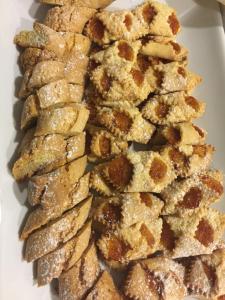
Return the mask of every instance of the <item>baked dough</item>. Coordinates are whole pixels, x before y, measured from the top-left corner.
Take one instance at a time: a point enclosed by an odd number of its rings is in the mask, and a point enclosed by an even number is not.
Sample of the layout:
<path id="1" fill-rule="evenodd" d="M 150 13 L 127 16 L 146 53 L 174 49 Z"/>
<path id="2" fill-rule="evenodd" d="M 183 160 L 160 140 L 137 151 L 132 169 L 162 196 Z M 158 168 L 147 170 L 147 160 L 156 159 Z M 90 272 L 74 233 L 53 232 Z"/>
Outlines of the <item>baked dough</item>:
<path id="1" fill-rule="evenodd" d="M 60 5 L 58 6 L 65 5 L 71 5 L 82 6 L 87 7 L 99 9 L 97 8 L 103 8 L 109 5 L 114 0 L 40 0 L 41 3 L 45 3 L 55 5 Z"/>

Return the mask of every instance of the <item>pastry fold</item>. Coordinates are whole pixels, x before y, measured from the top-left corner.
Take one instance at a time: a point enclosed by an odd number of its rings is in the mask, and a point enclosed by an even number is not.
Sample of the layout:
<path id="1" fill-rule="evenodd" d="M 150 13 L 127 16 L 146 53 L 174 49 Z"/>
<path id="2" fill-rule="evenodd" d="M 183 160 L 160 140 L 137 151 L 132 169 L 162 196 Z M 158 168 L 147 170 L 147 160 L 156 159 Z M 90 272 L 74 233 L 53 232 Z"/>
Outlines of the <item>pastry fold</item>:
<path id="1" fill-rule="evenodd" d="M 91 233 L 91 223 L 89 220 L 82 228 L 77 235 L 68 241 L 52 252 L 38 259 L 37 264 L 37 281 L 39 286 L 45 285 L 51 282 L 54 278 L 58 278 L 62 272 L 70 269 L 81 257 L 88 245 Z"/>
<path id="2" fill-rule="evenodd" d="M 185 213 L 191 213 L 199 208 L 207 208 L 213 203 L 219 200 L 223 193 L 223 177 L 220 171 L 213 170 L 209 170 L 199 174 L 195 174 L 188 178 L 179 181 L 175 181 L 169 186 L 162 191 L 160 195 L 165 204 L 163 208 L 162 215 L 168 215 L 179 214 L 181 217 Z"/>
<path id="3" fill-rule="evenodd" d="M 91 287 L 94 285 L 98 278 L 100 271 L 100 267 L 99 262 L 97 256 L 95 245 L 93 242 L 84 253 L 76 264 L 72 268 L 67 271 L 62 273 L 59 278 L 59 295 L 61 300 L 78 300 L 84 297 Z M 79 275 L 82 274 L 82 276 Z"/>
<path id="4" fill-rule="evenodd" d="M 150 123 L 143 118 L 141 114 L 137 108 L 119 108 L 99 107 L 97 114 L 97 120 L 99 124 L 105 127 L 117 137 L 127 141 L 134 141 L 140 143 L 147 144 L 153 134 L 155 130 L 155 126 Z"/>
<path id="5" fill-rule="evenodd" d="M 123 39 L 132 41 L 138 39 L 147 34 L 172 37 L 178 33 L 180 29 L 180 25 L 174 10 L 165 4 L 154 1 L 146 1 L 145 3 L 138 6 L 132 11 L 123 10 L 121 11 L 103 11 L 96 14 L 88 23 L 86 27 L 86 34 L 95 42 L 101 45 L 104 44 L 108 44 L 112 41 Z"/>
<path id="6" fill-rule="evenodd" d="M 168 125 L 176 123 L 185 122 L 190 122 L 202 116 L 205 110 L 205 103 L 199 101 L 193 97 L 189 96 L 184 92 L 175 92 L 170 94 L 155 96 L 149 99 L 142 109 L 142 113 L 143 117 L 150 121 L 152 123 L 158 125 Z"/>
<path id="7" fill-rule="evenodd" d="M 57 6 L 48 10 L 47 14 L 45 18 L 44 24 L 49 27 L 56 31 L 61 32 L 69 32 L 80 33 L 83 31 L 84 27 L 87 22 L 96 12 L 96 10 L 92 8 L 88 7 L 73 5 L 66 5 L 61 7 Z"/>
<path id="8" fill-rule="evenodd" d="M 142 300 L 143 299 L 161 299 L 170 300 L 174 300 L 183 299 L 186 294 L 186 289 L 183 282 L 184 278 L 184 269 L 181 265 L 174 261 L 167 258 L 163 258 L 155 258 L 144 260 L 139 263 L 135 264 L 128 273 L 125 284 L 124 288 L 125 294 L 130 299 Z"/>
<path id="9" fill-rule="evenodd" d="M 14 164 L 12 172 L 15 179 L 19 181 L 30 177 L 36 173 L 50 172 L 50 171 L 59 167 L 83 155 L 85 150 L 85 133 L 82 133 L 69 137 L 58 134 L 51 134 L 46 136 L 34 137 L 29 144 L 24 147 L 20 155 L 20 156 Z"/>
<path id="10" fill-rule="evenodd" d="M 223 234 L 225 227 L 225 215 L 211 208 L 202 208 L 194 210 L 192 214 L 187 214 L 180 216 L 163 216 L 163 225 L 161 241 L 162 248 L 165 254 L 173 258 L 186 257 L 204 254 L 211 254 L 215 250 L 220 247 L 221 242 Z"/>
<path id="11" fill-rule="evenodd" d="M 66 242 L 72 238 L 84 224 L 88 217 L 91 206 L 92 200 L 91 196 L 89 198 L 80 203 L 80 204 L 64 214 L 58 219 L 50 223 L 45 227 L 41 228 L 30 235 L 27 240 L 26 243 L 25 257 L 26 261 L 30 262 L 39 258 L 53 251 L 58 248 L 61 244 Z"/>
<path id="12" fill-rule="evenodd" d="M 88 7 L 97 9 L 99 8 L 103 8 L 107 6 L 114 1 L 112 0 L 40 0 L 41 3 L 44 3 L 49 4 L 62 6 L 63 5 L 72 5 Z"/>

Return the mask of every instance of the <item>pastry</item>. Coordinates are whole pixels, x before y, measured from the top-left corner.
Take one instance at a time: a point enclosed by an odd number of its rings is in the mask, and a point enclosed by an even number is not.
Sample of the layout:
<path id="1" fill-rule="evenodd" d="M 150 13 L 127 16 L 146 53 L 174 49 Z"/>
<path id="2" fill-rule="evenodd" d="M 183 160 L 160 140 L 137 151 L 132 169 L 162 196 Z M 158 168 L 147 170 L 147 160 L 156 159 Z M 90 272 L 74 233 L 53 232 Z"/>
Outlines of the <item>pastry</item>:
<path id="1" fill-rule="evenodd" d="M 104 299 L 113 300 L 121 300 L 123 299 L 120 295 L 114 283 L 112 278 L 109 273 L 105 270 L 106 271 L 103 271 L 95 285 L 85 299 L 88 300 L 106 300 Z"/>
<path id="2" fill-rule="evenodd" d="M 127 141 L 134 141 L 140 143 L 146 144 L 150 139 L 155 129 L 155 128 L 152 124 L 145 120 L 143 118 L 137 108 L 112 108 L 104 107 L 98 109 L 97 120 L 99 124 L 105 127 L 109 130 L 116 136 Z"/>
<path id="3" fill-rule="evenodd" d="M 137 263 L 132 267 L 127 276 L 125 285 L 124 289 L 125 291 L 125 295 L 131 299 L 141 300 L 148 299 L 152 299 L 157 300 L 161 299 L 170 300 L 174 300 L 183 299 L 186 294 L 186 289 L 183 283 L 184 275 L 184 268 L 180 265 L 174 261 L 164 258 L 158 257 L 160 258 L 155 258 L 144 260 L 139 263 Z"/>
<path id="4" fill-rule="evenodd" d="M 48 207 L 45 207 L 46 203 L 43 201 L 46 200 L 50 202 L 50 198 L 49 200 L 44 197 L 42 202 L 40 206 L 36 207 L 33 211 L 30 212 L 27 219 L 20 238 L 23 240 L 27 238 L 33 231 L 47 224 L 49 221 L 54 220 L 62 215 L 64 212 L 78 204 L 88 196 L 89 188 L 89 174 L 87 174 L 80 178 L 78 182 L 74 183 L 72 191 L 68 190 L 70 191 L 70 195 L 63 192 L 58 195 L 56 190 L 53 194 L 54 197 L 56 194 L 55 201 L 52 199 L 51 203 L 48 203 Z M 60 197 L 60 201 L 58 203 L 57 201 Z M 49 192 L 49 194 L 51 190 L 49 187 Z M 62 197 L 65 196 L 65 198 Z"/>
<path id="5" fill-rule="evenodd" d="M 40 0 L 41 3 L 45 3 L 50 4 L 62 6 L 60 5 L 70 5 L 83 6 L 93 8 L 99 9 L 97 8 L 103 8 L 110 4 L 114 0 Z"/>
<path id="6" fill-rule="evenodd" d="M 160 195 L 165 204 L 163 208 L 162 214 L 169 215 L 178 214 L 182 216 L 186 213 L 191 213 L 197 209 L 202 207 L 207 208 L 213 203 L 219 200 L 222 195 L 223 191 L 222 179 L 222 175 L 220 171 L 207 171 L 199 174 L 195 174 L 183 180 L 175 181 L 169 186 L 162 191 Z"/>
<path id="7" fill-rule="evenodd" d="M 56 31 L 61 32 L 68 32 L 81 33 L 87 21 L 94 15 L 96 11 L 95 9 L 81 6 L 73 5 L 66 5 L 61 7 L 57 6 L 48 10 L 44 23 L 46 25 Z"/>
<path id="8" fill-rule="evenodd" d="M 201 208 L 195 210 L 192 214 L 188 214 L 180 216 L 163 216 L 163 225 L 161 241 L 162 249 L 164 249 L 166 255 L 170 256 L 174 258 L 193 256 L 197 255 L 206 254 L 210 254 L 220 245 L 222 237 L 225 227 L 225 215 L 211 208 Z"/>
<path id="9" fill-rule="evenodd" d="M 59 278 L 59 296 L 61 300 L 78 300 L 84 297 L 97 280 L 99 276 L 100 270 L 99 262 L 97 256 L 94 241 L 86 250 L 79 260 L 72 268 L 67 271 L 62 273 Z"/>
<path id="10" fill-rule="evenodd" d="M 205 110 L 205 104 L 199 101 L 193 97 L 188 95 L 183 92 L 170 93 L 170 94 L 155 96 L 149 99 L 142 109 L 142 113 L 143 117 L 150 121 L 152 123 L 158 125 L 168 125 L 176 123 L 185 122 L 190 122 L 202 116 Z"/>
<path id="11" fill-rule="evenodd" d="M 20 156 L 14 164 L 12 172 L 15 179 L 18 180 L 23 180 L 28 177 L 28 178 L 38 172 L 49 172 L 54 169 L 67 163 L 83 155 L 85 146 L 85 133 L 81 133 L 76 135 L 68 137 L 58 134 L 51 134 L 46 136 L 34 137 L 31 142 L 22 152 Z"/>
<path id="12" fill-rule="evenodd" d="M 39 286 L 45 285 L 51 282 L 54 278 L 58 278 L 62 272 L 70 269 L 80 258 L 84 252 L 88 245 L 90 237 L 91 231 L 91 223 L 89 220 L 82 228 L 77 235 L 68 241 L 52 252 L 42 257 L 37 260 L 37 281 Z"/>
<path id="13" fill-rule="evenodd" d="M 80 203 L 80 204 L 64 214 L 58 219 L 50 223 L 45 227 L 40 229 L 29 235 L 29 236 L 26 242 L 25 257 L 26 261 L 30 262 L 39 258 L 53 251 L 58 248 L 61 244 L 66 242 L 76 235 L 78 231 L 83 225 L 88 217 L 91 206 L 92 200 L 90 196 L 89 198 Z"/>

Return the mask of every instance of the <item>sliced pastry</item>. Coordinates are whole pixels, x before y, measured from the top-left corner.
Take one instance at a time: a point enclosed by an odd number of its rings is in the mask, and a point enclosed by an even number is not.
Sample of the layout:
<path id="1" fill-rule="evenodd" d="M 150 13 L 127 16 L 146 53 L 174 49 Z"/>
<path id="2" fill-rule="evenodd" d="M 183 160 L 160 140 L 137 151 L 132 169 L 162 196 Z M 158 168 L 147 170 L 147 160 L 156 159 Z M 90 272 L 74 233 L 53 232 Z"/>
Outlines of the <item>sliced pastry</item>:
<path id="1" fill-rule="evenodd" d="M 65 187 L 65 191 L 62 186 L 64 181 L 66 185 L 67 184 L 63 179 L 61 185 L 56 178 L 56 187 L 54 187 L 54 183 L 48 185 L 49 189 L 49 193 L 47 190 L 43 192 L 44 194 L 42 198 L 39 194 L 41 203 L 34 210 L 30 212 L 27 219 L 20 238 L 23 240 L 27 238 L 32 232 L 41 227 L 47 224 L 49 221 L 54 220 L 61 216 L 64 212 L 78 204 L 88 196 L 89 188 L 89 174 L 87 174 L 82 177 L 70 187 Z M 40 184 L 41 190 L 43 191 L 44 186 Z M 52 192 L 52 198 L 49 198 L 51 190 Z"/>
<path id="2" fill-rule="evenodd" d="M 183 282 L 184 276 L 184 268 L 179 264 L 174 261 L 167 258 L 158 257 L 160 258 L 155 258 L 144 260 L 134 265 L 129 272 L 126 280 L 124 290 L 125 294 L 129 299 L 144 300 L 151 299 L 158 300 L 162 299 L 167 300 L 174 300 L 183 299 L 186 294 L 186 289 Z"/>
<path id="3" fill-rule="evenodd" d="M 144 151 L 134 152 L 130 151 L 125 155 L 121 155 L 104 164 L 102 170 L 102 174 L 105 179 L 115 188 L 120 191 L 133 192 L 154 192 L 159 193 L 175 179 L 175 174 L 172 166 L 170 162 L 165 158 L 161 156 L 158 152 Z"/>
<path id="4" fill-rule="evenodd" d="M 203 299 L 215 299 L 222 300 L 225 294 L 225 249 L 215 251 L 209 255 L 205 255 L 194 257 L 190 259 L 190 263 L 187 269 L 185 279 L 185 283 L 187 287 L 188 294 L 195 297 Z"/>
<path id="5" fill-rule="evenodd" d="M 107 159 L 113 156 L 127 151 L 128 147 L 128 143 L 119 138 L 116 137 L 108 131 L 102 128 L 91 125 L 90 125 L 88 126 L 87 127 L 87 140 L 89 137 L 88 147 L 86 147 L 86 150 L 88 154 L 88 157 L 89 161 L 94 161 Z"/>
<path id="6" fill-rule="evenodd" d="M 68 241 L 52 252 L 38 259 L 37 264 L 37 281 L 39 286 L 45 285 L 51 282 L 54 278 L 58 278 L 62 272 L 70 269 L 81 257 L 88 245 L 91 233 L 91 223 L 89 220 L 82 228 L 77 235 Z"/>
<path id="7" fill-rule="evenodd" d="M 40 0 L 41 3 L 45 3 L 49 4 L 62 6 L 63 5 L 72 5 L 88 7 L 97 9 L 99 8 L 103 8 L 109 5 L 114 0 Z"/>
<path id="8" fill-rule="evenodd" d="M 160 154 L 168 158 L 174 166 L 177 176 L 184 178 L 203 171 L 207 169 L 211 163 L 213 154 L 215 150 L 213 146 L 205 144 L 200 145 L 186 145 L 178 147 L 171 146 L 169 145 L 165 146 L 160 149 Z"/>
<path id="9" fill-rule="evenodd" d="M 84 224 L 88 217 L 91 206 L 92 200 L 91 196 L 89 198 L 80 203 L 80 204 L 64 214 L 58 219 L 49 223 L 45 228 L 41 228 L 30 235 L 29 236 L 26 242 L 25 257 L 26 261 L 30 262 L 39 258 L 53 251 L 58 248 L 61 244 L 66 242 L 76 235 L 78 231 Z"/>
<path id="10" fill-rule="evenodd" d="M 28 145 L 26 145 L 20 155 L 20 156 L 14 164 L 12 172 L 15 179 L 18 180 L 23 180 L 30 177 L 38 172 L 49 172 L 54 169 L 67 163 L 83 155 L 85 150 L 85 133 L 81 133 L 76 135 L 68 137 L 58 134 L 51 134 L 46 136 L 34 137 Z"/>
<path id="11" fill-rule="evenodd" d="M 219 200 L 222 195 L 223 191 L 223 185 L 222 181 L 223 177 L 221 171 L 213 171 L 209 170 L 202 173 L 193 175 L 190 177 L 179 181 L 175 181 L 161 192 L 160 196 L 164 203 L 162 214 L 167 215 L 171 215 L 179 213 L 181 216 L 185 213 L 191 213 L 195 210 L 199 208 L 208 207 L 213 203 Z"/>
<path id="12" fill-rule="evenodd" d="M 192 256 L 204 254 L 210 254 L 220 246 L 223 234 L 225 227 L 225 215 L 211 208 L 201 208 L 196 210 L 191 214 L 187 214 L 180 216 L 167 216 L 163 217 L 163 225 L 161 241 L 162 248 L 165 250 L 165 254 L 175 258 Z"/>
<path id="13" fill-rule="evenodd" d="M 150 142 L 154 145 L 164 145 L 168 144 L 173 146 L 182 147 L 180 146 L 197 145 L 204 144 L 204 143 L 206 136 L 206 132 L 202 129 L 193 124 L 189 122 L 184 122 L 180 123 L 174 124 L 167 126 L 159 126 L 154 136 Z"/>
<path id="14" fill-rule="evenodd" d="M 99 124 L 105 127 L 113 133 L 114 135 L 127 141 L 134 141 L 140 143 L 147 144 L 153 134 L 155 130 L 155 126 L 150 123 L 143 118 L 141 114 L 137 108 L 115 108 L 103 107 L 98 109 L 97 120 Z"/>
<path id="15" fill-rule="evenodd" d="M 57 6 L 48 10 L 44 23 L 49 27 L 56 31 L 61 32 L 69 32 L 80 33 L 82 32 L 85 25 L 90 18 L 95 14 L 96 10 L 92 8 L 83 6 L 73 5 L 66 5 L 61 7 Z"/>
<path id="16" fill-rule="evenodd" d="M 40 111 L 38 117 L 37 124 L 35 132 L 35 136 L 41 136 L 51 134 L 64 134 L 73 135 L 79 133 L 83 131 L 88 120 L 89 114 L 88 110 L 84 104 L 73 104 L 71 103 L 66 105 L 53 107 Z"/>
<path id="17" fill-rule="evenodd" d="M 170 94 L 155 96 L 147 101 L 142 110 L 143 117 L 150 121 L 152 123 L 158 125 L 168 125 L 176 123 L 185 122 L 190 122 L 202 116 L 205 110 L 205 104 L 199 101 L 193 97 L 189 96 L 184 92 L 175 92 Z"/>
<path id="18" fill-rule="evenodd" d="M 67 271 L 62 273 L 59 278 L 59 296 L 61 300 L 78 300 L 84 297 L 89 290 L 90 290 L 97 280 L 99 276 L 100 271 L 100 267 L 96 251 L 95 245 L 96 244 L 92 243 L 86 250 L 79 260 L 72 268 Z"/>
<path id="19" fill-rule="evenodd" d="M 116 287 L 111 276 L 107 270 L 103 271 L 98 280 L 85 299 L 88 300 L 106 300 L 104 299 L 113 300 L 120 300 L 124 299 L 120 296 L 119 292 Z"/>
<path id="20" fill-rule="evenodd" d="M 133 40 L 138 39 L 147 34 L 154 35 L 167 36 L 171 37 L 177 34 L 180 29 L 180 25 L 174 10 L 166 5 L 155 1 L 146 1 L 145 3 L 137 7 L 132 11 L 123 10 L 121 11 L 103 11 L 98 13 L 91 19 L 87 25 L 86 30 L 87 35 L 95 42 L 101 45 L 104 44 L 109 44 L 111 41 L 123 39 L 128 40 Z"/>
<path id="21" fill-rule="evenodd" d="M 150 255 L 156 252 L 160 249 L 160 241 L 162 229 L 162 220 L 159 218 L 151 220 L 142 221 L 138 222 L 128 227 L 120 228 L 112 232 L 107 232 L 101 235 L 101 236 L 97 242 L 98 247 L 107 263 L 111 266 L 116 268 L 125 265 L 134 260 L 146 258 Z"/>

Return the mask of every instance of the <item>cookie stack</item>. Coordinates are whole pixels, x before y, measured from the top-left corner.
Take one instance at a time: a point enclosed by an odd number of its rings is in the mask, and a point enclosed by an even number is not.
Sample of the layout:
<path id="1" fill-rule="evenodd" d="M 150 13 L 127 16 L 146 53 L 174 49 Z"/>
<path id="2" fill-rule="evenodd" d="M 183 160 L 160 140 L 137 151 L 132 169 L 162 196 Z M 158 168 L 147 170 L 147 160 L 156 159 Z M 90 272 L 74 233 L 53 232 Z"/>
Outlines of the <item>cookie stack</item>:
<path id="1" fill-rule="evenodd" d="M 15 36 L 15 43 L 24 49 L 20 56 L 21 69 L 24 75 L 19 97 L 25 102 L 21 118 L 21 128 L 26 132 L 19 149 L 19 157 L 13 168 L 13 175 L 17 181 L 28 179 L 28 201 L 32 208 L 21 234 L 21 239 L 26 240 L 25 257 L 27 261 L 37 261 L 37 285 L 49 284 L 54 278 L 59 278 L 59 295 L 61 300 L 90 299 L 100 300 L 111 299 L 151 299 L 178 300 L 190 295 L 198 298 L 221 300 L 225 298 L 225 248 L 222 238 L 225 227 L 225 215 L 209 206 L 220 199 L 223 193 L 222 175 L 220 171 L 210 169 L 214 146 L 206 144 L 206 132 L 194 124 L 194 120 L 202 116 L 205 110 L 205 103 L 193 97 L 192 92 L 201 81 L 201 77 L 188 69 L 188 50 L 174 40 L 181 29 L 174 9 L 155 1 L 149 0 L 131 10 L 115 11 L 98 10 L 113 2 L 105 0 L 44 0 L 40 2 L 54 5 L 47 13 L 44 23 L 35 23 L 32 31 L 24 31 Z M 123 273 L 125 279 L 116 287 L 108 269 L 112 269 L 117 281 Z M 86 172 L 87 160 L 91 169 L 90 173 Z M 93 196 L 88 192 L 90 186 Z"/>

